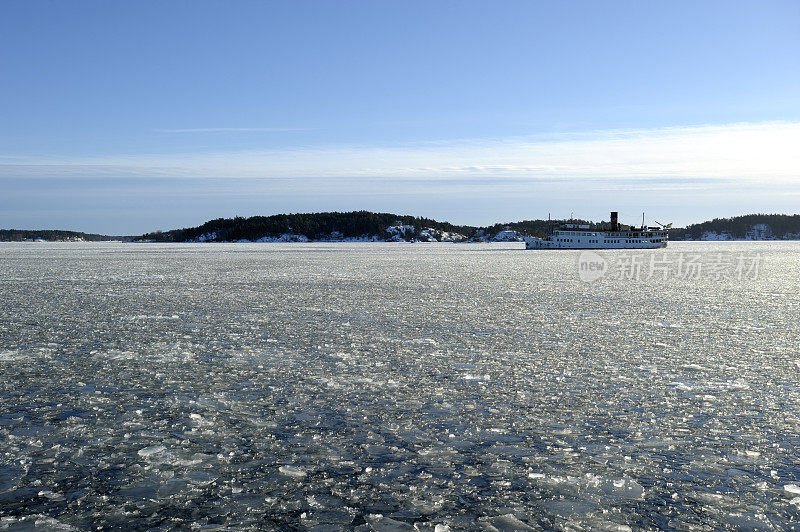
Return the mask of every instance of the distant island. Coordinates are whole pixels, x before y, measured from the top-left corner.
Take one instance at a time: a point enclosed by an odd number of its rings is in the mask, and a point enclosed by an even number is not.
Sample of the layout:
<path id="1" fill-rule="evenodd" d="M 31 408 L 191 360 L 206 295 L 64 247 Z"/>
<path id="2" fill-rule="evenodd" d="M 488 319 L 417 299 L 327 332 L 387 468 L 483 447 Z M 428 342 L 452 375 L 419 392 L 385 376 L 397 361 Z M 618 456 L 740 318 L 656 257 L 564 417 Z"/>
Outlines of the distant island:
<path id="1" fill-rule="evenodd" d="M 684 228 L 670 229 L 670 240 L 702 240 L 706 241 L 723 240 L 795 240 L 800 239 L 800 215 L 764 214 L 751 214 L 728 218 L 716 218 L 710 221 L 690 225 Z"/>
<path id="2" fill-rule="evenodd" d="M 353 241 L 367 242 L 372 241 L 456 242 L 475 241 L 517 241 L 521 235 L 546 234 L 558 221 L 534 220 L 480 227 L 453 224 L 420 217 L 363 211 L 292 214 L 211 220 L 197 227 L 150 233 L 142 236 L 142 240 L 158 242 L 258 242 Z"/>
<path id="3" fill-rule="evenodd" d="M 0 242 L 39 241 L 80 242 L 107 241 L 130 241 L 139 237 L 129 236 L 112 236 L 64 230 L 30 230 L 8 229 L 0 229 Z"/>
<path id="4" fill-rule="evenodd" d="M 528 220 L 481 227 L 453 224 L 420 217 L 363 211 L 304 213 L 214 219 L 196 227 L 153 232 L 138 236 L 111 236 L 59 230 L 0 230 L 0 241 L 122 241 L 145 242 L 280 242 L 339 241 L 362 242 L 386 241 L 427 242 L 487 242 L 520 241 L 525 236 L 547 236 L 554 227 L 568 220 Z M 800 215 L 753 214 L 728 218 L 719 218 L 681 228 L 670 228 L 670 240 L 800 240 Z M 570 220 L 574 223 L 589 224 L 592 228 L 596 223 L 583 220 Z"/>

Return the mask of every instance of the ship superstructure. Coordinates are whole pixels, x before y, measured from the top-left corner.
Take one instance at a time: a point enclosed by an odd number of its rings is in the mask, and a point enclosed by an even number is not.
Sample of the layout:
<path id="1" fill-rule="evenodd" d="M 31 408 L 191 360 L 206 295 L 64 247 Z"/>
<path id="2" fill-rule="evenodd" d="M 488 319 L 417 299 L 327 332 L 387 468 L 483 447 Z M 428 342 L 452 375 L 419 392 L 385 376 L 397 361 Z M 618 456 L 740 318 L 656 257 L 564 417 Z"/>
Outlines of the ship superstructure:
<path id="1" fill-rule="evenodd" d="M 668 242 L 668 232 L 669 226 L 648 227 L 644 222 L 638 227 L 620 224 L 618 220 L 618 212 L 612 211 L 610 223 L 592 224 L 569 223 L 563 224 L 554 230 L 550 236 L 546 238 L 526 237 L 526 249 L 652 249 L 666 247 Z"/>

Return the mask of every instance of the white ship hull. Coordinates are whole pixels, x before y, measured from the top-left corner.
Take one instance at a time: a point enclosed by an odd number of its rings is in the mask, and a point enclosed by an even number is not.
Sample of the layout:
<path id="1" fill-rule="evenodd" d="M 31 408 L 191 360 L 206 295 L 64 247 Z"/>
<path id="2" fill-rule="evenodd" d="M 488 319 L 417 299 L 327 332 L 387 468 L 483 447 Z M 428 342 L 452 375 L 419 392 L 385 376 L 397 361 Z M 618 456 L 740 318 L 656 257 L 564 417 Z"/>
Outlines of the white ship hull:
<path id="1" fill-rule="evenodd" d="M 667 247 L 669 233 L 665 230 L 641 230 L 619 231 L 593 231 L 584 229 L 570 230 L 557 230 L 549 237 L 545 239 L 530 237 L 525 239 L 527 249 L 654 249 Z"/>

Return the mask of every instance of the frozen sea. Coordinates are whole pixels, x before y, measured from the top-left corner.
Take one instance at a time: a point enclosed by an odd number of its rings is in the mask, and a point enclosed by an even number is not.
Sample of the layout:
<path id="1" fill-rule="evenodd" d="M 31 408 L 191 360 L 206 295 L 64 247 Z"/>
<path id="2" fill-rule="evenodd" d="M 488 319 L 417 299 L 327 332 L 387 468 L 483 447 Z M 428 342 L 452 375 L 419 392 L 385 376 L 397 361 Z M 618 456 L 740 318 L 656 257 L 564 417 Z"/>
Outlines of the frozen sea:
<path id="1" fill-rule="evenodd" d="M 736 243 L 673 243 L 657 256 L 660 264 L 698 253 L 709 259 L 761 256 L 760 270 L 713 276 L 643 275 L 607 275 L 591 283 L 579 280 L 576 251 L 523 251 L 518 244 L 200 244 L 0 243 L 0 530 L 180 529 L 409 530 L 782 530 L 800 526 L 800 242 L 740 242 Z M 621 263 L 623 251 L 601 252 L 605 260 Z"/>

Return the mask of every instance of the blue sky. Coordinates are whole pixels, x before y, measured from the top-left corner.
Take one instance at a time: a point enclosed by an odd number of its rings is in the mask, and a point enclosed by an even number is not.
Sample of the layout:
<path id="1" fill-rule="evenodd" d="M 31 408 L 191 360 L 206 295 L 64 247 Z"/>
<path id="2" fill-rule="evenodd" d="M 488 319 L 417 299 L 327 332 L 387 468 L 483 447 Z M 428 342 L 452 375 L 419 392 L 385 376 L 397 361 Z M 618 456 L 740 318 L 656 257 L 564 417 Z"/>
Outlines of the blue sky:
<path id="1" fill-rule="evenodd" d="M 194 225 L 215 217 L 309 211 L 365 209 L 406 213 L 473 224 L 571 214 L 602 220 L 611 209 L 637 220 L 643 209 L 657 219 L 681 224 L 749 212 L 797 212 L 800 186 L 800 64 L 800 2 L 734 2 L 468 2 L 328 2 L 47 2 L 10 0 L 0 4 L 0 227 L 70 229 L 119 234 Z"/>

